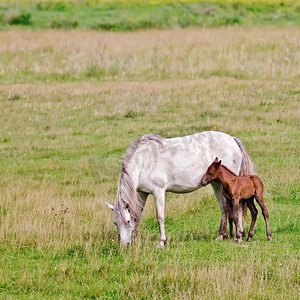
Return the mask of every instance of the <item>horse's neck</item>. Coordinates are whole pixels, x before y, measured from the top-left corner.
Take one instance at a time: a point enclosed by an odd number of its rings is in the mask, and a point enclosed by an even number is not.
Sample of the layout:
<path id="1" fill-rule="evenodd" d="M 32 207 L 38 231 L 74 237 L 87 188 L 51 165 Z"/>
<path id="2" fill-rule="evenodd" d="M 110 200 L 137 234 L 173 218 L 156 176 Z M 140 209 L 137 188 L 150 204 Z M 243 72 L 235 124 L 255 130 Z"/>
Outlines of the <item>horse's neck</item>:
<path id="1" fill-rule="evenodd" d="M 236 177 L 235 175 L 234 175 L 224 167 L 222 166 L 220 166 L 219 169 L 219 178 L 222 185 L 225 186 L 229 185 Z"/>

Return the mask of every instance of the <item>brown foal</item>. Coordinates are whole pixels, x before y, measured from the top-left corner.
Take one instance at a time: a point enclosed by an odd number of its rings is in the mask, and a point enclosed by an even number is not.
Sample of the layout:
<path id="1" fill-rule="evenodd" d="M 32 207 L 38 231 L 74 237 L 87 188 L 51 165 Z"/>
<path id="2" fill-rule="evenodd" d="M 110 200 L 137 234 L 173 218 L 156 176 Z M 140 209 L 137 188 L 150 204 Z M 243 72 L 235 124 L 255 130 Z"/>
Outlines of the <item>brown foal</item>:
<path id="1" fill-rule="evenodd" d="M 266 225 L 267 239 L 271 241 L 271 234 L 269 226 L 269 214 L 263 200 L 263 184 L 261 180 L 258 176 L 252 175 L 240 177 L 236 175 L 220 163 L 223 162 L 217 158 L 208 168 L 206 173 L 201 180 L 201 185 L 205 186 L 213 181 L 217 181 L 221 183 L 223 187 L 223 195 L 226 199 L 228 208 L 230 227 L 230 234 L 233 239 L 233 230 L 232 219 L 236 227 L 236 234 L 237 242 L 241 244 L 243 232 L 242 229 L 242 224 L 239 224 L 238 212 L 239 206 L 242 207 L 246 201 L 246 203 L 251 213 L 252 219 L 248 235 L 247 241 L 251 241 L 258 212 L 254 204 L 254 197 L 260 206 L 265 220 Z"/>

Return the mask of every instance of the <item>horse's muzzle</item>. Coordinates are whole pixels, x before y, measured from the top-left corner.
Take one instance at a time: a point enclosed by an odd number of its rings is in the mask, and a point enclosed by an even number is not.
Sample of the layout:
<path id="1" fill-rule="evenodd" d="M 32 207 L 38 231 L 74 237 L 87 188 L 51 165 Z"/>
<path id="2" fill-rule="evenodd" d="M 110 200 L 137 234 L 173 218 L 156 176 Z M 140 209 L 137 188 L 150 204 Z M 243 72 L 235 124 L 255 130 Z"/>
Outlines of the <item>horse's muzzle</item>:
<path id="1" fill-rule="evenodd" d="M 201 185 L 203 186 L 207 186 L 207 182 L 203 182 L 202 180 Z"/>

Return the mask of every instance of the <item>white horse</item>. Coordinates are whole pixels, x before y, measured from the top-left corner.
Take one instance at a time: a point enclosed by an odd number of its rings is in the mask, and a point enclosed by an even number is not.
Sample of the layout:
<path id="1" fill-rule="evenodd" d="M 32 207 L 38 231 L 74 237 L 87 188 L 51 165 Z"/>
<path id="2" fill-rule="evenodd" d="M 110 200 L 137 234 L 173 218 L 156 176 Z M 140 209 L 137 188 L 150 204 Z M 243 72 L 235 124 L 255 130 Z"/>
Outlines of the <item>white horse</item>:
<path id="1" fill-rule="evenodd" d="M 119 181 L 115 206 L 106 203 L 114 213 L 114 223 L 117 227 L 122 245 L 129 245 L 133 234 L 136 230 L 148 195 L 152 194 L 155 200 L 157 220 L 160 232 L 159 246 L 163 247 L 167 240 L 165 233 L 164 220 L 165 192 L 188 193 L 201 188 L 201 180 L 212 161 L 217 157 L 221 159 L 224 165 L 237 174 L 241 176 L 254 174 L 253 164 L 242 143 L 236 138 L 224 133 L 213 131 L 207 131 L 188 136 L 166 139 L 160 136 L 152 134 L 147 134 L 137 141 L 132 142 L 122 160 L 122 168 Z M 222 185 L 218 183 L 212 183 L 213 189 L 221 210 L 221 220 L 219 232 L 217 239 L 221 240 L 228 236 L 226 232 L 228 211 L 225 199 L 222 194 Z M 242 206 L 240 206 L 238 216 L 242 225 Z"/>

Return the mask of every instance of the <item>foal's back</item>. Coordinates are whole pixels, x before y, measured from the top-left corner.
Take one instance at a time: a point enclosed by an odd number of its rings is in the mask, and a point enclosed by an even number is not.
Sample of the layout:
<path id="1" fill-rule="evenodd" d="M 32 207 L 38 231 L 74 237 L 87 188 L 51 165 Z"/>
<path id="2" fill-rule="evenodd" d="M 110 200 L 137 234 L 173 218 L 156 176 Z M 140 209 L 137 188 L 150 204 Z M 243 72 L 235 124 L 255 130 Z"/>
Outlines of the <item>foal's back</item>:
<path id="1" fill-rule="evenodd" d="M 258 176 L 254 175 L 250 175 L 248 176 L 239 177 L 237 176 L 236 178 L 235 189 L 233 189 L 233 193 L 239 193 L 240 198 L 243 199 L 248 199 L 252 197 L 253 196 L 261 196 L 263 192 L 263 183 L 261 179 Z"/>

